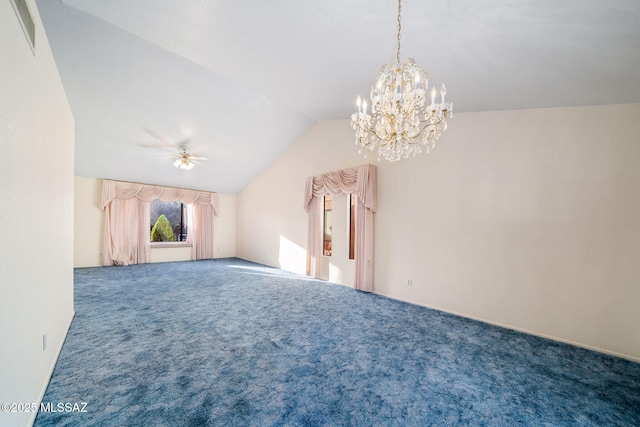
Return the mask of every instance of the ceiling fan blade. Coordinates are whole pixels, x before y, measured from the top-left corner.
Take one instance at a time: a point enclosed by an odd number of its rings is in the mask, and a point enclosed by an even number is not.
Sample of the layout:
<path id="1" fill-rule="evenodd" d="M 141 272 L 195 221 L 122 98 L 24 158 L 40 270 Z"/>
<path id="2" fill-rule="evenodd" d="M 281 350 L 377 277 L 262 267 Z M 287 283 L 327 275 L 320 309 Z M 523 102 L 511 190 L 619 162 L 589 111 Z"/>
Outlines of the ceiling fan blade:
<path id="1" fill-rule="evenodd" d="M 160 144 L 156 144 L 156 148 L 158 145 L 162 146 L 167 147 L 173 147 L 174 145 L 170 140 L 155 132 L 149 129 L 145 129 L 145 132 L 156 139 L 159 143 Z"/>
<path id="2" fill-rule="evenodd" d="M 155 149 L 159 148 L 163 148 L 163 145 L 162 145 L 155 143 L 147 143 L 145 144 L 141 143 L 136 145 L 140 146 L 138 147 L 147 148 L 155 148 Z"/>

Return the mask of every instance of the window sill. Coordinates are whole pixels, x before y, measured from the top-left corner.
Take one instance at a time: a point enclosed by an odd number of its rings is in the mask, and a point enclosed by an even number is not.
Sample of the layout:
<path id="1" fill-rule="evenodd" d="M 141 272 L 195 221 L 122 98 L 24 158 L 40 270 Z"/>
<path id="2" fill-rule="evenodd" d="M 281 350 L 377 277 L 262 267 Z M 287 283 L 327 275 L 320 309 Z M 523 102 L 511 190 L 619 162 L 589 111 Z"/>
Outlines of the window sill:
<path id="1" fill-rule="evenodd" d="M 153 248 L 169 248 L 188 247 L 192 247 L 192 244 L 189 242 L 150 242 L 150 247 Z"/>

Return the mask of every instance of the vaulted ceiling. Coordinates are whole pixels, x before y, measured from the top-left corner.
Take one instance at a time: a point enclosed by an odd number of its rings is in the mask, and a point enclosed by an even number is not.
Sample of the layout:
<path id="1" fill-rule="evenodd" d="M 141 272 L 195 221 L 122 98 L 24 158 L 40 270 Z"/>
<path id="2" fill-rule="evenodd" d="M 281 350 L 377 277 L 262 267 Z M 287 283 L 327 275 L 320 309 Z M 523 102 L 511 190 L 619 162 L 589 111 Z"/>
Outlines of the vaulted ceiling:
<path id="1" fill-rule="evenodd" d="M 355 108 L 355 94 L 367 94 L 382 64 L 395 62 L 397 1 L 391 0 L 234 0 L 36 0 L 76 122 L 76 176 L 99 177 L 192 188 L 236 194 L 318 120 L 347 119 Z M 404 0 L 402 7 L 402 58 L 414 57 L 417 64 L 429 72 L 431 84 L 445 82 L 456 112 L 465 112 L 640 102 L 640 0 Z M 172 167 L 172 155 L 181 143 L 209 160 L 188 172 Z"/>

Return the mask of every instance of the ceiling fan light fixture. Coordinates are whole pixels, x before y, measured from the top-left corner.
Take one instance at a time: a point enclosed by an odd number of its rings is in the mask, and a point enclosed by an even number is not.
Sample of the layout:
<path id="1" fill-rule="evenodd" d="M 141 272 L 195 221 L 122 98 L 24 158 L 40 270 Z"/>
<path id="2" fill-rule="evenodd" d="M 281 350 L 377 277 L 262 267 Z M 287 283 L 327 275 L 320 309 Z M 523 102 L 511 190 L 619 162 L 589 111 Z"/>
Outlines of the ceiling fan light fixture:
<path id="1" fill-rule="evenodd" d="M 191 161 L 188 157 L 181 157 L 177 159 L 176 159 L 174 163 L 173 163 L 176 168 L 184 170 L 188 170 L 192 169 L 195 165 L 195 163 Z"/>
<path id="2" fill-rule="evenodd" d="M 188 147 L 182 145 L 181 150 L 177 155 L 177 159 L 173 163 L 176 168 L 184 170 L 191 170 L 195 165 L 197 163 L 192 160 L 196 159 L 207 159 L 203 157 L 194 157 L 187 151 Z"/>

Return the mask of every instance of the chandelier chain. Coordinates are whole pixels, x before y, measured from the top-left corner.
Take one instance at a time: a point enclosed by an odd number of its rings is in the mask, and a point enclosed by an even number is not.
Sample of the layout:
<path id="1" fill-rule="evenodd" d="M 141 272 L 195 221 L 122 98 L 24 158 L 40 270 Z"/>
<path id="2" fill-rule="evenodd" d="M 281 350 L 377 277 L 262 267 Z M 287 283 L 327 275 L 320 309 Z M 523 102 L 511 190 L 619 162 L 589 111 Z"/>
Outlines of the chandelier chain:
<path id="1" fill-rule="evenodd" d="M 401 37 L 401 0 L 398 0 L 398 23 L 397 44 L 397 64 L 400 64 L 400 57 Z"/>

